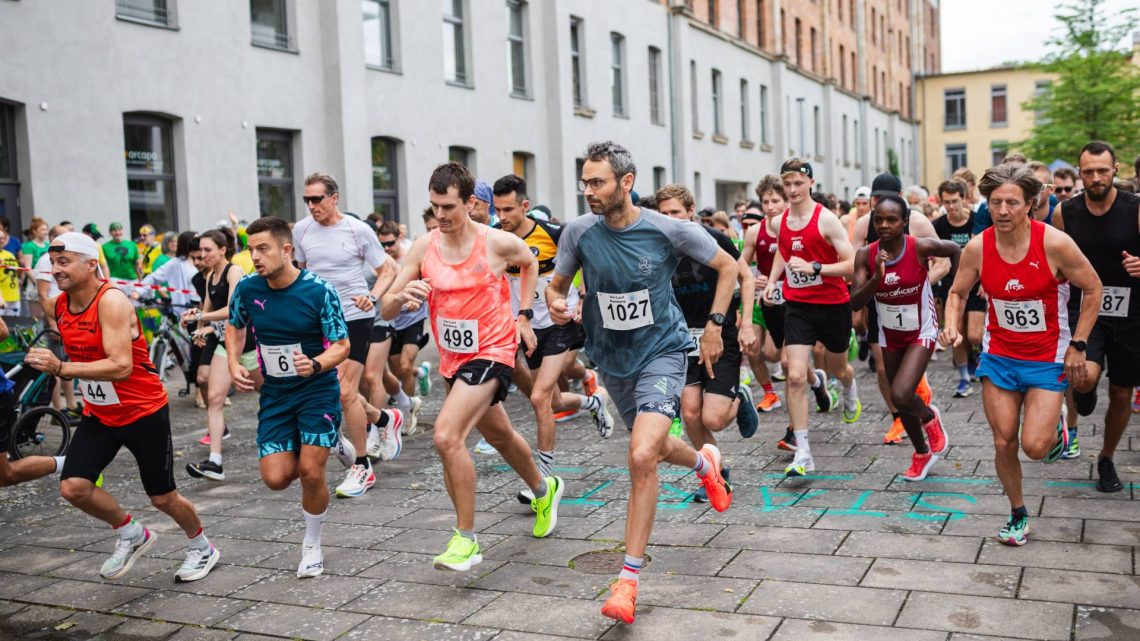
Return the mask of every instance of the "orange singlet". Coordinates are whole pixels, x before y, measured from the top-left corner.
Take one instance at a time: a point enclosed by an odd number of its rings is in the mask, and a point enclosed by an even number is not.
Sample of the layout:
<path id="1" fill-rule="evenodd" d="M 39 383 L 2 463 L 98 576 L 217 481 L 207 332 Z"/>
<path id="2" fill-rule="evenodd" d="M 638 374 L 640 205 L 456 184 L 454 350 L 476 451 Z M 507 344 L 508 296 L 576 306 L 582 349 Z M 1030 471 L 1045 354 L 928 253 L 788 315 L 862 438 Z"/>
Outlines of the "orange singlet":
<path id="1" fill-rule="evenodd" d="M 92 416 L 107 427 L 122 427 L 159 410 L 168 402 L 167 393 L 149 357 L 146 341 L 141 332 L 131 341 L 132 369 L 128 378 L 121 381 L 97 381 L 78 379 L 84 399 L 84 414 Z M 56 302 L 56 318 L 66 353 L 71 361 L 81 363 L 98 361 L 107 358 L 102 339 L 102 331 L 98 318 L 98 306 L 102 297 L 114 287 L 104 283 L 88 307 L 78 313 L 69 312 L 68 293 L 61 293 Z"/>
<path id="2" fill-rule="evenodd" d="M 438 247 L 440 233 L 438 229 L 432 231 L 421 269 L 421 276 L 430 280 L 431 292 L 428 301 L 432 331 L 440 356 L 439 372 L 445 377 L 453 377 L 462 365 L 474 359 L 489 360 L 513 367 L 516 353 L 516 329 L 511 311 L 509 285 L 505 273 L 495 277 L 487 261 L 487 227 L 476 224 L 476 238 L 469 256 L 460 264 L 449 264 L 442 259 Z"/>

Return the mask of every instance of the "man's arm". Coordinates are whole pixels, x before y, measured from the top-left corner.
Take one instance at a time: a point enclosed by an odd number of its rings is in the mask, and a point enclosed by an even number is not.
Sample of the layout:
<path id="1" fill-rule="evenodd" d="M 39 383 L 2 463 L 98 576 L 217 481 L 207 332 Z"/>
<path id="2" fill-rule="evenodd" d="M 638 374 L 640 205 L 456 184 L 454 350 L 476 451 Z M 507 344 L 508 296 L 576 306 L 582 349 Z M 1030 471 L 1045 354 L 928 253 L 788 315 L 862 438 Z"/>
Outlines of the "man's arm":
<path id="1" fill-rule="evenodd" d="M 520 270 L 519 278 L 520 295 L 519 302 L 521 311 L 531 309 L 535 297 L 538 275 L 538 262 L 524 241 L 513 234 L 494 230 L 487 235 L 493 251 L 508 265 L 516 265 Z M 531 325 L 531 319 L 521 313 L 515 318 L 517 337 L 525 345 L 527 357 L 532 354 L 537 345 L 537 339 Z"/>
<path id="2" fill-rule="evenodd" d="M 910 234 L 916 238 L 940 239 L 932 222 L 923 215 L 915 215 L 913 211 L 910 217 Z M 932 283 L 936 283 L 949 273 L 952 267 L 949 259 L 936 254 L 929 262 L 928 273 L 928 280 Z"/>
<path id="3" fill-rule="evenodd" d="M 431 235 L 423 235 L 415 241 L 405 257 L 400 271 L 386 292 L 381 299 L 380 315 L 385 320 L 390 320 L 396 317 L 405 305 L 410 304 L 421 305 L 430 292 L 430 286 L 425 282 L 419 281 L 421 264 L 426 252 L 426 248 Z"/>
<path id="4" fill-rule="evenodd" d="M 1103 288 L 1099 277 L 1085 255 L 1080 250 L 1073 239 L 1065 234 L 1051 234 L 1047 228 L 1047 249 L 1049 261 L 1056 266 L 1062 277 L 1081 290 L 1082 294 L 1080 316 L 1072 335 L 1073 340 L 1087 340 L 1097 319 L 1102 301 Z"/>
<path id="5" fill-rule="evenodd" d="M 853 283 L 850 302 L 852 310 L 860 310 L 869 303 L 879 283 L 878 271 L 868 274 L 868 247 L 863 247 L 856 252 L 854 262 Z"/>
<path id="6" fill-rule="evenodd" d="M 820 272 L 821 276 L 836 276 L 844 278 L 850 278 L 854 269 L 854 250 L 845 228 L 839 223 L 838 218 L 829 212 L 822 212 L 818 220 L 821 234 L 832 244 L 838 254 L 838 263 L 824 264 Z"/>
<path id="7" fill-rule="evenodd" d="M 135 316 L 134 307 L 120 290 L 110 290 L 100 298 L 98 305 L 98 314 L 103 346 L 106 357 L 96 361 L 82 363 L 69 361 L 60 364 L 57 375 L 64 378 L 77 378 L 102 381 L 120 381 L 129 378 L 133 368 L 133 359 L 131 345 L 132 320 Z"/>
<path id="8" fill-rule="evenodd" d="M 962 251 L 956 275 L 946 300 L 944 311 L 945 327 L 940 336 L 940 341 L 943 346 L 949 346 L 959 344 L 962 338 L 957 330 L 964 310 L 964 303 L 974 285 L 978 280 L 980 275 L 982 238 L 978 236 L 971 240 Z"/>

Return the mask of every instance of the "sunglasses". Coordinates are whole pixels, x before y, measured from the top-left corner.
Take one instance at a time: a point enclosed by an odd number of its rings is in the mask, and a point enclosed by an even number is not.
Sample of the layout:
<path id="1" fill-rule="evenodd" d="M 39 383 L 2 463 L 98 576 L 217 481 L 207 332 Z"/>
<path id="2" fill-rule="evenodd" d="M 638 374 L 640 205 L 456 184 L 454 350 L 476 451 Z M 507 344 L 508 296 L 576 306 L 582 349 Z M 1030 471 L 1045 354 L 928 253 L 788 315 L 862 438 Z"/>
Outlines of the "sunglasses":
<path id="1" fill-rule="evenodd" d="M 397 240 L 392 240 L 390 241 L 380 241 L 380 243 L 384 249 L 393 247 L 397 242 Z"/>
<path id="2" fill-rule="evenodd" d="M 1058 186 L 1053 189 L 1058 193 L 1069 193 L 1074 190 L 1074 186 L 1062 187 Z"/>
<path id="3" fill-rule="evenodd" d="M 332 193 L 323 195 L 313 196 L 303 196 L 302 200 L 306 204 L 310 204 L 315 205 L 320 203 L 326 198 L 330 197 L 336 194 L 338 192 L 332 192 Z"/>

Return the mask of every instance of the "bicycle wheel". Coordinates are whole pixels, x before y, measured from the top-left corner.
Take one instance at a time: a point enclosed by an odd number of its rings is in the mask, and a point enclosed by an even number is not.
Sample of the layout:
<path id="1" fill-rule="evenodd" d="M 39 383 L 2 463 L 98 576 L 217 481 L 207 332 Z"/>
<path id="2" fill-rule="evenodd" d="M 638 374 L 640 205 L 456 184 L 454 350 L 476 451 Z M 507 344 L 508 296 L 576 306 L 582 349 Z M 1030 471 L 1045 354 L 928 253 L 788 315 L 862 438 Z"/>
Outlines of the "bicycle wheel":
<path id="1" fill-rule="evenodd" d="M 156 368 L 161 382 L 166 383 L 167 375 L 167 370 L 170 366 L 167 362 L 168 348 L 167 341 L 163 336 L 158 336 L 152 346 L 151 353 L 151 359 L 152 363 Z"/>
<path id="2" fill-rule="evenodd" d="M 35 455 L 50 456 L 60 456 L 65 452 L 70 441 L 71 433 L 69 422 L 65 415 L 50 406 L 42 406 L 33 408 L 21 414 L 13 426 L 10 449 L 11 458 L 16 459 Z"/>

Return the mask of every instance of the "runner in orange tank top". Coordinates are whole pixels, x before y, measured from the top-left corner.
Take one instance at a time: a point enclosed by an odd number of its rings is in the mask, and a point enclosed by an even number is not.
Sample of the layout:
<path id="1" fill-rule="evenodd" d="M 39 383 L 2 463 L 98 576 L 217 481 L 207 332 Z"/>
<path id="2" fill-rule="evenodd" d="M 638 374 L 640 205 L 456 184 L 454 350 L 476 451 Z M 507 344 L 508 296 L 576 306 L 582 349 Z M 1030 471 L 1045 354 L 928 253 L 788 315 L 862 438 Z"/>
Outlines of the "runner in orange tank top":
<path id="1" fill-rule="evenodd" d="M 529 319 L 529 301 L 534 299 L 538 266 L 526 243 L 513 234 L 488 228 L 472 221 L 468 215 L 474 204 L 474 179 L 463 165 L 451 162 L 436 168 L 429 182 L 429 196 L 439 228 L 417 239 L 406 256 L 400 273 L 383 299 L 380 314 L 386 319 L 394 318 L 403 308 L 413 309 L 427 301 L 433 333 L 440 355 L 440 371 L 450 387 L 435 424 L 434 442 L 443 466 L 447 489 L 456 510 L 456 530 L 445 552 L 434 559 L 435 568 L 465 571 L 483 560 L 474 534 L 475 468 L 464 441 L 476 424 L 485 439 L 499 452 L 535 494 L 531 506 L 537 516 L 533 534 L 541 539 L 552 532 L 557 520 L 557 508 L 565 486 L 559 477 L 542 478 L 526 441 L 514 429 L 501 403 L 508 393 L 516 349 L 520 336 L 530 354 L 537 343 Z M 512 318 L 509 288 L 505 273 L 509 264 L 520 267 L 522 305 L 518 318 Z"/>
<path id="2" fill-rule="evenodd" d="M 57 237 L 49 248 L 53 275 L 63 293 L 57 301 L 56 316 L 69 362 L 61 362 L 49 349 L 31 348 L 25 360 L 31 367 L 68 380 L 78 378 L 85 402 L 84 416 L 76 430 L 61 473 L 60 494 L 74 506 L 114 527 L 117 536 L 114 554 L 103 564 L 100 575 L 111 582 L 125 575 L 139 557 L 156 543 L 157 535 L 132 518 L 108 492 L 94 484 L 122 447 L 127 447 L 137 462 L 141 482 L 154 507 L 170 516 L 189 537 L 187 558 L 174 577 L 177 583 L 204 579 L 220 558 L 220 552 L 207 540 L 193 503 L 177 493 L 173 473 L 173 452 L 166 392 L 149 358 L 133 306 L 123 293 L 99 279 L 98 246 L 86 235 L 68 232 Z"/>

